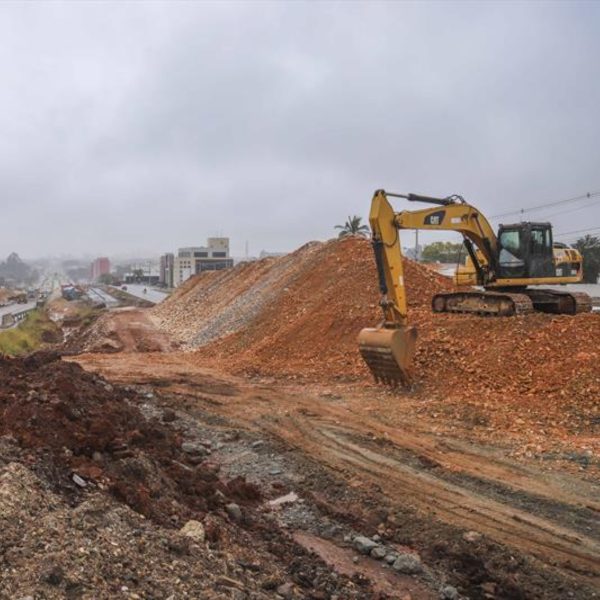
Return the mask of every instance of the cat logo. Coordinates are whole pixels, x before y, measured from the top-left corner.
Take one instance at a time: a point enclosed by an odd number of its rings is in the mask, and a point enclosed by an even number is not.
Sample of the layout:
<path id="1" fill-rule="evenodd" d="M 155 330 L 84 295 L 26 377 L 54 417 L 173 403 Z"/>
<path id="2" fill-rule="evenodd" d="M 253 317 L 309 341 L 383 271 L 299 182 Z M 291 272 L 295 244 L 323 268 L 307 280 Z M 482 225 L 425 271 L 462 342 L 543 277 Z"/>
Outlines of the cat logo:
<path id="1" fill-rule="evenodd" d="M 445 214 L 445 210 L 441 210 L 433 213 L 427 216 L 424 221 L 424 225 L 438 226 L 442 224 Z"/>

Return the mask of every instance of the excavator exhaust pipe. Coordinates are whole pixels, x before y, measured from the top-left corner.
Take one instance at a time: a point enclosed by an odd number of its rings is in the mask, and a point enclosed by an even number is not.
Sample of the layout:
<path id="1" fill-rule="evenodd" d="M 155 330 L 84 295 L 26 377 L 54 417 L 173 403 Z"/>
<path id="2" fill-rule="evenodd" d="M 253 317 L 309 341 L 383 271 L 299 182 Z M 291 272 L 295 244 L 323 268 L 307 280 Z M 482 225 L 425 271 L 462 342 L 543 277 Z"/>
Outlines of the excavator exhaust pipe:
<path id="1" fill-rule="evenodd" d="M 377 382 L 393 386 L 402 386 L 409 387 L 412 383 L 412 365 L 416 347 L 417 329 L 412 326 L 401 326 L 397 328 L 366 328 L 361 331 L 358 338 L 359 350 L 362 356 Z"/>

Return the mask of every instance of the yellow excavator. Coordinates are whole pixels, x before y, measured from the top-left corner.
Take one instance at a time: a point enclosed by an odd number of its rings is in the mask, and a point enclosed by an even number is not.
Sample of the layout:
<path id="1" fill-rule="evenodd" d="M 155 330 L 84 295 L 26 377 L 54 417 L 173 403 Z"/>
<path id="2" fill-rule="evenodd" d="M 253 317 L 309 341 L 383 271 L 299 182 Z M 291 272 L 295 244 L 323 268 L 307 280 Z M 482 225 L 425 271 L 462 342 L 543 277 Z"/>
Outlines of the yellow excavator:
<path id="1" fill-rule="evenodd" d="M 455 281 L 461 285 L 476 286 L 438 294 L 431 299 L 433 312 L 467 313 L 487 316 L 514 316 L 538 311 L 571 315 L 592 310 L 591 298 L 587 294 L 567 291 L 528 287 L 582 282 L 582 255 L 576 250 L 553 242 L 551 223 L 524 222 L 500 226 L 497 236 L 484 215 L 458 195 L 436 198 L 414 194 L 392 194 L 378 189 L 374 195 L 369 216 L 384 319 L 378 327 L 362 329 L 358 338 L 360 353 L 377 381 L 393 385 L 411 385 L 411 367 L 416 345 L 417 331 L 409 323 L 399 230 L 447 230 L 462 233 L 468 258 L 466 265 L 458 270 Z M 390 197 L 436 205 L 422 210 L 395 212 L 389 201 Z"/>

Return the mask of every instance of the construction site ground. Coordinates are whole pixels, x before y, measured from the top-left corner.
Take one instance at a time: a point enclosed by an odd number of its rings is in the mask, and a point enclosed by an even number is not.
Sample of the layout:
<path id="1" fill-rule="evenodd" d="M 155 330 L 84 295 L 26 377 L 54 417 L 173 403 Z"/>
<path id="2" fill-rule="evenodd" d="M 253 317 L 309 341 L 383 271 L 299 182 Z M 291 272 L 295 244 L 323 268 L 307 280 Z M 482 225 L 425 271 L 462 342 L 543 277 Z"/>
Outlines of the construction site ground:
<path id="1" fill-rule="evenodd" d="M 590 465 L 578 456 L 513 456 L 518 437 L 497 445 L 480 442 L 463 419 L 445 419 L 444 427 L 438 427 L 439 413 L 418 411 L 408 396 L 400 396 L 369 387 L 361 389 L 351 385 L 297 384 L 266 379 L 250 381 L 198 366 L 188 353 L 160 354 L 82 355 L 76 361 L 113 381 L 152 390 L 161 409 L 173 409 L 186 427 L 223 445 L 211 455 L 230 476 L 244 475 L 272 499 L 294 491 L 300 499 L 281 509 L 280 517 L 294 539 L 342 571 L 361 573 L 392 597 L 437 598 L 436 588 L 447 582 L 469 598 L 592 598 L 600 582 L 598 567 L 600 542 L 597 464 Z M 373 559 L 361 557 L 359 563 L 348 537 L 359 533 L 369 536 L 378 534 L 388 543 L 418 552 L 427 570 L 412 583 Z"/>
<path id="2" fill-rule="evenodd" d="M 356 349 L 359 328 L 376 324 L 379 314 L 373 261 L 366 241 L 353 239 L 306 246 L 281 259 L 271 259 L 193 278 L 157 307 L 110 310 L 91 323 L 72 323 L 59 355 L 36 355 L 4 364 L 0 381 L 0 408 L 5 411 L 0 440 L 0 488 L 4 534 L 1 577 L 5 598 L 184 598 L 445 599 L 586 599 L 600 597 L 600 424 L 598 354 L 600 315 L 536 315 L 506 320 L 430 313 L 431 294 L 452 287 L 450 281 L 419 265 L 406 262 L 411 319 L 420 329 L 413 388 L 391 390 L 374 384 Z"/>

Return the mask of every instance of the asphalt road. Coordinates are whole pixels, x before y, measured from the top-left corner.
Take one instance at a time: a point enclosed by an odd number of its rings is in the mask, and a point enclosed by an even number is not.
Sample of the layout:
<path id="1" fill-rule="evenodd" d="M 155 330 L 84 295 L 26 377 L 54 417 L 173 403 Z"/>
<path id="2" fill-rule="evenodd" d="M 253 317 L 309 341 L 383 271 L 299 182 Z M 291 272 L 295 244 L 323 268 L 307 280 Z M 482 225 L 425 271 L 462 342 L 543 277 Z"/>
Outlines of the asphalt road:
<path id="1" fill-rule="evenodd" d="M 118 300 L 108 294 L 99 288 L 94 287 L 88 289 L 88 296 L 93 300 L 101 301 L 105 303 L 107 307 L 114 306 L 118 305 Z"/>
<path id="2" fill-rule="evenodd" d="M 156 290 L 150 287 L 147 287 L 142 284 L 126 284 L 127 289 L 127 293 L 137 297 L 148 301 L 157 304 L 163 300 L 169 295 L 167 293 Z M 148 290 L 144 293 L 144 289 Z"/>
<path id="3" fill-rule="evenodd" d="M 29 302 L 25 304 L 21 304 L 17 303 L 2 307 L 0 307 L 0 320 L 3 315 L 8 314 L 17 313 L 26 310 L 31 310 L 36 307 L 36 303 L 34 300 L 33 302 Z"/>

